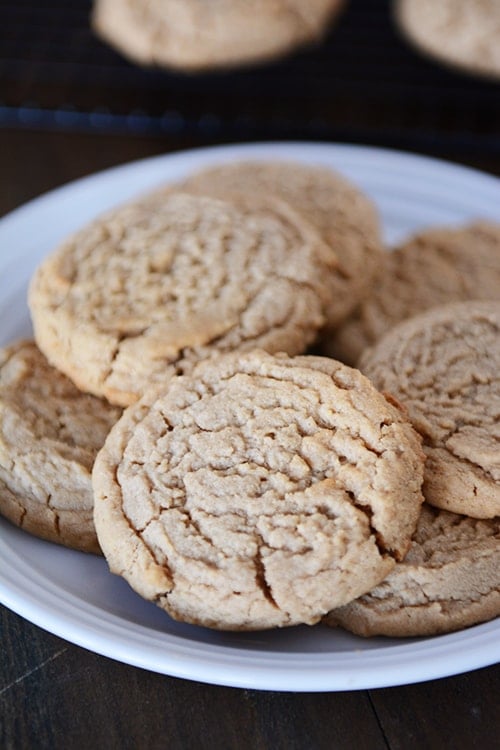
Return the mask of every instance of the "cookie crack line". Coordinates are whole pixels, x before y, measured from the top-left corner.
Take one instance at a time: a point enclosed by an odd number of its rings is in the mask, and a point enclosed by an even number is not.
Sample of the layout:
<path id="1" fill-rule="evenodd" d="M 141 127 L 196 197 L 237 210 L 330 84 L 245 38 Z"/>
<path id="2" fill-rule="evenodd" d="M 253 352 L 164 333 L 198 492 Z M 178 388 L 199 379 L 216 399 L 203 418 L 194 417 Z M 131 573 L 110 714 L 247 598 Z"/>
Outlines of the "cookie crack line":
<path id="1" fill-rule="evenodd" d="M 486 475 L 486 477 L 495 483 L 498 481 L 493 475 L 490 469 L 484 466 L 483 466 L 467 457 L 458 454 L 450 448 L 446 442 L 443 446 L 453 457 L 459 461 L 468 465 L 474 470 Z M 477 486 L 478 485 L 474 484 L 474 494 L 478 493 L 477 492 Z M 441 446 L 432 446 L 435 448 L 439 448 Z"/>
<path id="2" fill-rule="evenodd" d="M 360 503 L 356 498 L 355 494 L 351 490 L 346 490 L 346 495 L 351 505 L 364 514 L 367 518 L 370 531 L 380 555 L 382 558 L 389 557 L 398 562 L 401 560 L 400 554 L 396 551 L 386 546 L 382 535 L 373 524 L 373 511 L 370 506 Z"/>
<path id="3" fill-rule="evenodd" d="M 55 533 L 59 537 L 61 536 L 60 523 L 60 518 L 58 509 L 52 503 L 52 493 L 48 493 L 46 498 L 46 502 L 47 508 L 51 510 L 53 514 L 54 528 Z"/>
<path id="4" fill-rule="evenodd" d="M 274 598 L 271 586 L 267 580 L 265 566 L 262 557 L 262 547 L 264 543 L 262 538 L 260 535 L 256 535 L 257 541 L 257 550 L 254 559 L 254 564 L 256 573 L 255 577 L 256 583 L 259 589 L 272 606 L 281 611 L 281 609 Z"/>
<path id="5" fill-rule="evenodd" d="M 28 511 L 14 495 L 11 499 L 12 499 L 15 504 L 18 508 L 20 513 L 19 520 L 19 528 L 23 528 L 24 523 L 27 515 L 28 515 Z M 8 486 L 7 485 L 7 490 L 9 490 Z"/>
<path id="6" fill-rule="evenodd" d="M 133 525 L 122 504 L 121 505 L 121 515 L 133 536 L 139 540 L 141 544 L 144 544 L 141 534 Z M 165 571 L 169 577 L 173 586 L 173 579 L 171 571 L 167 564 L 159 560 L 153 550 L 148 546 L 145 547 L 155 563 Z M 123 497 L 123 489 L 118 476 L 118 471 L 119 467 L 115 466 L 113 471 L 116 484 L 120 490 L 121 497 Z M 133 569 L 137 559 L 138 554 L 138 550 L 136 549 L 129 569 Z M 110 498 L 104 495 L 100 498 L 101 502 L 108 503 L 110 502 Z M 127 569 L 123 569 L 120 573 L 120 575 L 124 575 Z"/>
<path id="7" fill-rule="evenodd" d="M 175 374 L 183 374 L 186 367 L 193 358 L 193 354 L 198 348 L 216 347 L 226 339 L 230 338 L 232 333 L 240 328 L 240 341 L 239 346 L 257 342 L 256 347 L 261 338 L 266 335 L 267 331 L 263 331 L 245 335 L 245 331 L 241 326 L 240 320 L 230 326 L 222 333 L 206 339 L 202 344 L 194 346 L 180 347 L 176 357 L 166 357 L 166 363 L 174 368 Z M 109 379 L 114 375 L 114 366 L 121 353 L 121 346 L 124 341 L 139 339 L 156 325 L 152 323 L 142 329 L 131 334 L 124 333 L 118 334 L 115 346 L 111 354 L 107 370 L 102 379 L 104 384 L 108 384 Z M 294 311 L 292 310 L 279 321 L 274 321 L 273 331 L 287 330 L 294 319 Z M 287 277 L 273 274 L 270 278 L 284 280 L 299 289 L 306 289 L 315 293 L 314 286 L 310 284 L 297 282 Z M 261 292 L 267 288 L 268 284 L 262 284 L 248 302 L 244 309 L 240 313 L 251 309 L 253 304 Z M 309 325 L 297 319 L 296 324 L 297 328 L 307 330 Z M 226 344 L 221 350 L 232 348 Z M 321 313 L 324 319 L 324 309 Z"/>

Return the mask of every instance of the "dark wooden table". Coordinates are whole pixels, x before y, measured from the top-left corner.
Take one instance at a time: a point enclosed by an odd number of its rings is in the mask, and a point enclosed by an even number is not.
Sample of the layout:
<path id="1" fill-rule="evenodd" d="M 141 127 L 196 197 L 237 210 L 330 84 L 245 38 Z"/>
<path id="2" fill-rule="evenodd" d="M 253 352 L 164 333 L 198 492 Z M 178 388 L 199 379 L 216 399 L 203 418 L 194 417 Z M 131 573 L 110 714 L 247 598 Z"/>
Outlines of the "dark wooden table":
<path id="1" fill-rule="evenodd" d="M 206 685 L 151 673 L 104 658 L 59 639 L 4 608 L 0 609 L 0 749 L 47 748 L 104 748 L 257 749 L 385 748 L 410 750 L 414 748 L 498 748 L 500 731 L 500 665 L 458 676 L 410 686 L 354 692 L 316 693 L 263 692 Z M 186 147 L 206 145 L 200 138 L 172 141 L 157 137 L 120 136 L 14 130 L 0 130 L 0 215 L 47 190 L 84 175 L 123 162 Z M 480 166 L 500 174 L 500 157 L 486 163 L 468 160 L 471 166 Z"/>

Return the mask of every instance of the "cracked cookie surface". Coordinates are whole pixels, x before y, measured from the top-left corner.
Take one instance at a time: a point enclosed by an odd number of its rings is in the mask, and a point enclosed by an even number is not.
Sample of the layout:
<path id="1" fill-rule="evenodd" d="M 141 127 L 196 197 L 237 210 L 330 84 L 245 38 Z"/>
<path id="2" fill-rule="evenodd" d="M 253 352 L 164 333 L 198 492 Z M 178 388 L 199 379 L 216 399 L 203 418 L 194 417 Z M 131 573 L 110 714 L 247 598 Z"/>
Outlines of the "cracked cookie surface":
<path id="1" fill-rule="evenodd" d="M 95 0 L 93 14 L 93 26 L 97 33 L 127 56 L 142 64 L 171 67 L 191 71 L 256 63 L 282 55 L 295 48 L 318 39 L 326 32 L 328 24 L 343 4 L 344 0 L 281 0 L 188 0 Z"/>
<path id="2" fill-rule="evenodd" d="M 361 636 L 422 636 L 450 632 L 500 616 L 500 518 L 479 520 L 437 509 L 425 504 L 408 553 L 404 560 L 398 563 L 385 580 L 367 594 L 341 608 L 332 612 L 325 620 L 328 624 L 341 626 Z"/>
<path id="3" fill-rule="evenodd" d="M 328 295 L 328 280 L 336 265 L 336 257 L 315 232 L 282 203 L 270 200 L 266 208 L 241 210 L 225 202 L 197 196 L 155 193 L 107 214 L 73 236 L 41 264 L 31 283 L 29 299 L 37 344 L 50 361 L 76 383 L 79 388 L 124 406 L 134 402 L 150 384 L 165 378 L 170 369 L 185 368 L 214 352 L 261 347 L 269 351 L 303 352 L 323 324 Z"/>
<path id="4" fill-rule="evenodd" d="M 492 518 L 500 513 L 500 303 L 472 301 L 439 307 L 406 321 L 393 329 L 361 357 L 360 368 L 378 388 L 393 395 L 407 410 L 410 420 L 422 436 L 426 458 L 424 494 L 429 503 L 438 507 L 478 518 Z"/>
<path id="5" fill-rule="evenodd" d="M 500 299 L 500 224 L 482 221 L 458 228 L 432 228 L 418 233 L 381 258 L 379 271 L 369 294 L 349 318 L 327 337 L 323 338 L 323 352 L 349 364 L 355 364 L 364 349 L 373 344 L 391 328 L 406 319 L 433 307 L 458 301 Z"/>
<path id="6" fill-rule="evenodd" d="M 99 399 L 79 392 L 70 380 L 51 367 L 33 342 L 22 341 L 0 350 L 0 512 L 12 522 L 34 535 L 80 550 L 98 552 L 99 548 L 93 522 L 93 496 L 91 482 L 91 471 L 95 457 L 111 427 L 121 415 L 121 410 Z"/>
<path id="7" fill-rule="evenodd" d="M 138 593 L 155 602 L 176 619 L 219 629 L 250 630 L 317 622 L 325 613 L 365 592 L 382 580 L 406 551 L 420 511 L 423 462 L 420 438 L 401 414 L 358 372 L 328 358 L 274 356 L 259 351 L 226 355 L 198 365 L 190 375 L 174 376 L 167 387 L 156 387 L 126 411 L 109 436 L 94 465 L 95 521 L 101 545 L 113 573 L 121 574 Z"/>
<path id="8" fill-rule="evenodd" d="M 326 329 L 335 328 L 354 308 L 367 293 L 376 270 L 381 261 L 381 242 L 379 221 L 375 206 L 363 192 L 338 173 L 325 167 L 297 162 L 278 161 L 270 162 L 253 161 L 223 164 L 208 168 L 194 175 L 181 184 L 181 188 L 187 191 L 236 201 L 243 198 L 266 200 L 273 195 L 285 201 L 317 230 L 326 244 L 333 249 L 338 259 L 337 271 L 329 276 L 329 302 L 326 312 Z"/>

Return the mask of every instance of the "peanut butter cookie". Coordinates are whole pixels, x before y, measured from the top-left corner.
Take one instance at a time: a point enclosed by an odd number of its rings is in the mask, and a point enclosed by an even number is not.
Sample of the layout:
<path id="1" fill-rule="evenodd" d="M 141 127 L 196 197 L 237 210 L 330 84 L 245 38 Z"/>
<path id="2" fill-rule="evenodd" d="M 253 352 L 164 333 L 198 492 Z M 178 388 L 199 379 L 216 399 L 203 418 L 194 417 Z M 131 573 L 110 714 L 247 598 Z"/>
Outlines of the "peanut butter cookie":
<path id="1" fill-rule="evenodd" d="M 257 351 L 229 354 L 198 364 L 189 375 L 175 376 L 165 385 L 151 390 L 127 411 L 111 432 L 94 466 L 95 520 L 99 540 L 112 571 L 124 577 L 135 590 L 179 620 L 219 629 L 250 630 L 317 622 L 325 613 L 365 592 L 382 580 L 406 553 L 422 504 L 423 456 L 418 435 L 400 413 L 359 372 L 327 358 L 274 356 Z"/>
<path id="2" fill-rule="evenodd" d="M 333 251 L 287 205 L 270 199 L 267 207 L 249 211 L 215 199 L 188 195 L 156 193 L 107 214 L 73 236 L 42 263 L 32 281 L 29 297 L 36 341 L 51 363 L 73 380 L 78 387 L 124 407 L 135 401 L 150 384 L 163 379 L 170 369 L 183 369 L 217 351 L 261 347 L 270 351 L 284 350 L 292 354 L 304 351 L 324 323 L 329 291 L 329 279 L 337 264 Z"/>
<path id="3" fill-rule="evenodd" d="M 365 194 L 341 175 L 328 168 L 296 162 L 263 162 L 253 161 L 217 165 L 206 169 L 186 180 L 180 187 L 185 191 L 236 201 L 244 199 L 267 201 L 269 197 L 275 196 L 285 201 L 317 229 L 325 243 L 333 249 L 339 259 L 336 273 L 330 275 L 329 302 L 327 310 L 327 329 L 335 328 L 367 294 L 376 270 L 381 262 L 381 242 L 378 216 L 375 206 Z"/>
<path id="4" fill-rule="evenodd" d="M 404 560 L 398 563 L 385 580 L 367 594 L 329 614 L 325 620 L 327 624 L 341 626 L 361 636 L 415 636 L 434 635 L 461 629 L 493 618 L 500 615 L 500 519 L 479 520 L 433 508 L 425 504 L 409 551 Z"/>
<path id="5" fill-rule="evenodd" d="M 407 37 L 418 49 L 443 63 L 475 74 L 493 78 L 500 78 L 500 4 L 495 0 L 428 0 L 395 0 L 395 16 L 400 27 Z"/>
<path id="6" fill-rule="evenodd" d="M 91 482 L 91 471 L 95 457 L 111 427 L 120 416 L 121 410 L 99 399 L 79 392 L 70 380 L 50 366 L 32 341 L 22 341 L 0 350 L 0 512 L 8 519 L 33 535 L 73 548 L 93 552 L 99 552 L 93 521 L 93 498 Z"/>
<path id="7" fill-rule="evenodd" d="M 410 420 L 423 437 L 426 456 L 424 494 L 428 502 L 437 507 L 478 518 L 491 518 L 500 514 L 500 453 L 498 447 L 500 436 L 500 302 L 482 302 L 470 301 L 436 308 L 406 321 L 393 329 L 361 357 L 360 367 L 378 388 L 393 395 L 407 410 Z"/>
<path id="8" fill-rule="evenodd" d="M 477 299 L 500 299 L 500 225 L 484 221 L 457 228 L 433 228 L 420 232 L 381 258 L 379 271 L 370 293 L 349 318 L 327 337 L 323 337 L 323 353 L 354 365 L 364 349 L 371 345 L 396 324 L 414 315 L 436 306 L 449 303 Z"/>
<path id="9" fill-rule="evenodd" d="M 198 71 L 258 63 L 281 56 L 296 48 L 320 39 L 326 32 L 328 25 L 343 5 L 343 0 L 308 0 L 307 4 L 299 0 L 186 0 L 95 0 L 92 21 L 96 33 L 131 59 L 141 64 L 163 66 L 188 71 Z"/>

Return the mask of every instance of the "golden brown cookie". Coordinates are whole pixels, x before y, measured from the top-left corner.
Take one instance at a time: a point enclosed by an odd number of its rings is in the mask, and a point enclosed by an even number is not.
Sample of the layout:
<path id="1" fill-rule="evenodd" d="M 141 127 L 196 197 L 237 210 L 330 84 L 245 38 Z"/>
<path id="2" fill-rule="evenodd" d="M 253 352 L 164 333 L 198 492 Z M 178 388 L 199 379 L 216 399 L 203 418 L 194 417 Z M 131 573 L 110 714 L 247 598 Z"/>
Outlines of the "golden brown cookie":
<path id="1" fill-rule="evenodd" d="M 324 323 L 331 274 L 335 272 L 336 258 L 330 248 L 287 205 L 274 201 L 254 212 L 209 198 L 177 194 L 153 194 L 107 214 L 73 236 L 41 264 L 31 284 L 29 300 L 37 343 L 49 360 L 76 383 L 79 388 L 124 406 L 136 400 L 150 383 L 163 380 L 171 369 L 183 369 L 217 351 L 260 347 L 272 351 L 283 350 L 293 354 L 304 350 Z"/>
<path id="2" fill-rule="evenodd" d="M 197 365 L 190 375 L 174 376 L 167 386 L 156 387 L 126 411 L 109 436 L 94 466 L 95 521 L 100 543 L 113 573 L 121 574 L 138 593 L 155 602 L 176 619 L 219 629 L 249 630 L 316 622 L 334 607 L 347 602 L 379 583 L 405 554 L 420 512 L 423 459 L 419 437 L 397 409 L 386 401 L 359 372 L 327 358 L 274 356 L 257 351 L 225 355 Z"/>
<path id="3" fill-rule="evenodd" d="M 92 21 L 96 33 L 131 59 L 141 64 L 170 67 L 186 71 L 195 71 L 259 63 L 284 55 L 292 50 L 320 39 L 326 32 L 328 26 L 343 4 L 344 0 L 308 0 L 307 4 L 299 0 L 177 0 L 95 0 Z"/>
<path id="4" fill-rule="evenodd" d="M 322 339 L 324 353 L 352 365 L 357 362 L 362 351 L 376 341 L 393 326 L 410 317 L 438 305 L 476 299 L 500 299 L 500 225 L 484 221 L 457 228 L 431 228 L 418 233 L 383 257 L 377 277 L 370 293 L 351 316 L 334 331 Z"/>
<path id="5" fill-rule="evenodd" d="M 479 75 L 496 78 L 500 78 L 500 4 L 495 0 L 418 0 L 395 0 L 395 13 L 396 21 L 406 36 L 418 49 L 445 64 Z"/>
<path id="6" fill-rule="evenodd" d="M 208 195 L 233 201 L 250 200 L 268 201 L 268 197 L 275 196 L 285 201 L 317 229 L 325 243 L 334 250 L 338 258 L 338 267 L 336 273 L 330 276 L 330 301 L 327 311 L 327 328 L 334 328 L 351 312 L 360 300 L 366 295 L 381 259 L 379 221 L 375 206 L 361 190 L 350 183 L 346 178 L 330 169 L 316 165 L 285 161 L 263 162 L 253 161 L 217 165 L 206 169 L 188 179 L 181 185 L 182 189 L 192 193 Z"/>
<path id="7" fill-rule="evenodd" d="M 498 448 L 500 437 L 500 301 L 480 302 L 473 301 L 438 307 L 406 321 L 393 329 L 361 357 L 360 368 L 380 390 L 390 393 L 406 408 L 410 420 L 423 437 L 426 456 L 424 495 L 430 504 L 447 510 L 477 518 L 491 518 L 500 514 L 500 452 Z"/>
<path id="8" fill-rule="evenodd" d="M 326 624 L 342 626 L 360 636 L 414 636 L 435 635 L 461 629 L 500 616 L 500 518 L 489 520 L 479 520 L 439 510 L 425 504 L 409 552 L 403 561 L 398 563 L 385 580 L 367 594 L 329 614 L 325 619 Z"/>
<path id="9" fill-rule="evenodd" d="M 93 521 L 93 498 L 91 482 L 91 471 L 95 457 L 111 427 L 120 416 L 121 410 L 91 396 L 82 394 L 66 377 L 51 367 L 32 341 L 22 341 L 0 350 L 0 512 L 11 521 L 32 534 L 79 550 L 99 552 Z"/>

